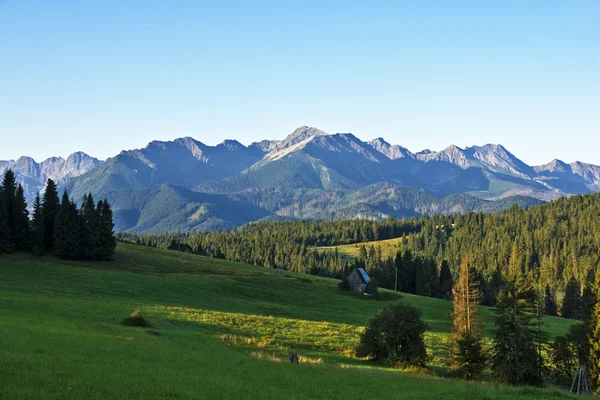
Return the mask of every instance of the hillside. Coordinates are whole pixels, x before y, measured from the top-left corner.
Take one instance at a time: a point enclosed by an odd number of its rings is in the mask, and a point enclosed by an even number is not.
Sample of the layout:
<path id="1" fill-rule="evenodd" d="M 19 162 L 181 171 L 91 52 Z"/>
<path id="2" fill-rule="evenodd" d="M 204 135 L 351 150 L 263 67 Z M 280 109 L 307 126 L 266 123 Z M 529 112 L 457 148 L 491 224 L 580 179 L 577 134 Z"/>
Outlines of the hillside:
<path id="1" fill-rule="evenodd" d="M 365 218 L 378 220 L 392 216 L 398 218 L 438 214 L 452 214 L 471 211 L 496 212 L 505 210 L 516 204 L 524 208 L 543 203 L 531 197 L 517 196 L 494 201 L 487 201 L 468 194 L 457 194 L 444 197 L 438 197 L 419 190 L 386 183 L 380 183 L 353 190 L 331 190 L 276 187 L 267 187 L 226 194 L 195 192 L 182 186 L 162 185 L 148 189 L 128 189 L 109 192 L 105 194 L 115 211 L 116 231 L 142 234 L 146 233 L 204 231 L 232 229 L 257 220 L 332 219 Z"/>
<path id="2" fill-rule="evenodd" d="M 37 258 L 19 254 L 0 256 L 0 312 L 3 316 L 0 326 L 0 375 L 0 392 L 9 399 L 204 398 L 218 399 L 343 398 L 393 398 L 401 391 L 409 398 L 555 399 L 568 397 L 566 392 L 555 389 L 516 388 L 419 376 L 380 368 L 349 355 L 366 320 L 391 301 L 365 300 L 337 293 L 335 281 L 133 245 L 119 244 L 115 261 L 106 263 L 60 262 L 51 257 Z M 444 340 L 450 329 L 450 302 L 404 294 L 401 300 L 418 306 L 431 327 L 426 337 L 428 347 L 433 353 L 432 365 L 434 374 L 443 374 L 446 354 Z M 138 308 L 153 326 L 148 329 L 125 327 L 119 322 Z M 548 317 L 546 327 L 551 337 L 564 333 L 571 321 Z M 285 359 L 290 350 L 297 350 L 303 358 L 301 365 L 292 365 Z M 482 308 L 483 316 L 490 316 L 490 310 Z"/>

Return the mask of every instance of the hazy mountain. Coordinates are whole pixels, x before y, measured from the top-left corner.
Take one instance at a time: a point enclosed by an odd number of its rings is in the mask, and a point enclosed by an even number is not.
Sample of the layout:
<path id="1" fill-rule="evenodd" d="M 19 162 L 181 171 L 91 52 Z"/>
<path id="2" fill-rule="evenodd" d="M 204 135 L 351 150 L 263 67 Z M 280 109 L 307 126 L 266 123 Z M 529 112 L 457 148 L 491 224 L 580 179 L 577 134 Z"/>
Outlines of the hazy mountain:
<path id="1" fill-rule="evenodd" d="M 383 218 L 390 215 L 399 217 L 425 214 L 501 210 L 515 203 L 527 206 L 566 195 L 600 191 L 600 167 L 579 162 L 568 164 L 556 159 L 543 166 L 529 166 L 501 145 L 493 144 L 463 148 L 452 146 L 440 151 L 425 150 L 415 153 L 399 145 L 390 144 L 381 137 L 366 143 L 350 133 L 328 134 L 316 128 L 302 126 L 281 140 L 262 140 L 246 146 L 234 140 L 227 140 L 214 147 L 188 137 L 167 141 L 153 141 L 144 148 L 124 151 L 102 163 L 82 153 L 76 153 L 67 159 L 51 158 L 39 164 L 26 156 L 14 161 L 0 161 L 0 173 L 9 167 L 14 169 L 30 195 L 41 188 L 46 178 L 51 177 L 67 188 L 76 199 L 88 192 L 114 200 L 118 228 L 145 232 L 176 229 L 221 229 L 263 218 L 345 218 L 352 217 Z"/>
<path id="2" fill-rule="evenodd" d="M 227 195 L 210 194 L 194 192 L 182 187 L 163 185 L 150 189 L 134 189 L 111 192 L 106 195 L 113 206 L 116 230 L 141 233 L 175 231 L 230 229 L 257 220 L 359 218 L 380 219 L 394 216 L 398 218 L 445 213 L 476 211 L 492 212 L 504 210 L 516 203 L 524 207 L 543 203 L 538 200 L 526 197 L 510 198 L 497 201 L 488 201 L 466 194 L 457 194 L 445 197 L 438 197 L 418 190 L 385 183 L 380 183 L 354 190 L 288 189 L 254 189 Z"/>
<path id="3" fill-rule="evenodd" d="M 60 157 L 52 157 L 38 163 L 32 158 L 24 156 L 16 160 L 4 161 L 0 161 L 0 174 L 4 174 L 7 169 L 11 169 L 15 172 L 18 182 L 24 186 L 26 197 L 30 200 L 34 197 L 37 192 L 43 190 L 46 182 L 49 178 L 53 180 L 60 185 L 64 184 L 71 178 L 79 176 L 93 169 L 103 162 L 82 152 L 77 152 L 68 156 L 66 160 Z"/>
<path id="4" fill-rule="evenodd" d="M 227 140 L 216 146 L 208 146 L 189 137 L 185 137 L 168 142 L 158 141 L 151 142 L 143 149 L 124 151 L 115 157 L 109 159 L 99 167 L 69 182 L 68 188 L 77 197 L 86 192 L 101 193 L 124 189 L 150 188 L 162 184 L 180 185 L 189 188 L 193 188 L 201 182 L 209 180 L 219 179 L 238 174 L 262 158 L 264 153 L 259 146 L 253 146 L 247 147 L 234 140 Z"/>
<path id="5" fill-rule="evenodd" d="M 453 145 L 439 152 L 429 152 L 417 154 L 417 158 L 426 162 L 433 161 L 447 161 L 463 168 L 474 167 L 480 167 L 490 171 L 525 178 L 531 177 L 534 172 L 532 168 L 520 160 L 500 145 L 491 144 L 487 144 L 483 146 L 474 146 L 463 149 Z"/>
<path id="6" fill-rule="evenodd" d="M 396 145 L 391 145 L 382 138 L 377 138 L 367 143 L 372 147 L 379 152 L 383 154 L 388 158 L 392 160 L 400 158 L 407 158 L 414 159 L 416 156 L 404 147 Z"/>
<path id="7" fill-rule="evenodd" d="M 117 231 L 129 231 L 141 233 L 197 230 L 201 231 L 231 229 L 235 226 L 240 226 L 248 222 L 262 219 L 273 214 L 265 210 L 247 203 L 242 203 L 222 195 L 216 195 L 193 192 L 183 187 L 168 185 L 162 185 L 149 189 L 134 189 L 111 192 L 105 195 L 113 207 L 115 227 Z"/>

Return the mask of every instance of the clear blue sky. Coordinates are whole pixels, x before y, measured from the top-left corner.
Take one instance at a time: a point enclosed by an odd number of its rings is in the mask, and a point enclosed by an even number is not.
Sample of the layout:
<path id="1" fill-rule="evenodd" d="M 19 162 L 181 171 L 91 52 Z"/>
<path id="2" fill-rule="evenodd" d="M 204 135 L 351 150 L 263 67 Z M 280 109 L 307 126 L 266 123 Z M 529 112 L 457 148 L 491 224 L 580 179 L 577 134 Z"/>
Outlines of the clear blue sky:
<path id="1" fill-rule="evenodd" d="M 38 160 L 79 150 L 104 159 L 124 149 L 143 147 L 151 140 L 191 136 L 210 145 L 232 137 L 246 144 L 264 138 L 281 139 L 299 125 L 312 125 L 329 132 L 352 132 L 365 141 L 380 136 L 414 151 L 475 144 L 501 143 L 529 164 L 544 163 L 555 157 L 568 161 L 580 160 L 600 164 L 600 0 L 456 1 L 244 1 L 154 1 L 0 0 L 0 160 L 29 154 Z"/>

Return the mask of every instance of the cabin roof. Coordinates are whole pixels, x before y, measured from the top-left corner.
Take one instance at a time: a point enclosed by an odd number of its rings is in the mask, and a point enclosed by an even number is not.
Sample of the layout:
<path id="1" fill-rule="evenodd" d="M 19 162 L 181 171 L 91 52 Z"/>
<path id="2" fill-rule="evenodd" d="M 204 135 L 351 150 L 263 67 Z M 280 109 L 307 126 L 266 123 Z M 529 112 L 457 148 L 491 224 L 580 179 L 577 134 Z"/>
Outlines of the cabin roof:
<path id="1" fill-rule="evenodd" d="M 365 282 L 363 283 L 369 283 L 370 279 L 370 278 L 365 269 L 363 268 L 357 268 L 357 272 L 359 277 Z"/>

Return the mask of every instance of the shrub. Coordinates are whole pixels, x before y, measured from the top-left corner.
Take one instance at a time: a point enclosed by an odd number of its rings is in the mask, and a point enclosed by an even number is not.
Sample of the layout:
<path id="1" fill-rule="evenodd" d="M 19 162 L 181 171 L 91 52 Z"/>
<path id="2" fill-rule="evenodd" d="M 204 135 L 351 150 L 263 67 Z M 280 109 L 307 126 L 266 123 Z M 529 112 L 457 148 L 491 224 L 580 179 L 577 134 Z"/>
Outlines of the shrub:
<path id="1" fill-rule="evenodd" d="M 127 326 L 138 327 L 149 327 L 151 326 L 142 316 L 140 311 L 139 310 L 130 314 L 129 317 L 125 318 L 122 323 Z"/>
<path id="2" fill-rule="evenodd" d="M 377 295 L 378 293 L 379 284 L 377 280 L 374 278 L 373 277 L 368 283 L 365 289 L 365 293 L 369 294 L 370 295 Z"/>
<path id="3" fill-rule="evenodd" d="M 375 361 L 379 361 L 389 366 L 399 366 L 404 367 L 413 366 L 420 367 L 425 366 L 427 355 L 423 337 L 424 333 L 428 326 L 421 318 L 420 311 L 414 307 L 403 303 L 397 303 L 378 312 L 376 316 L 370 320 L 361 336 L 359 345 L 356 351 L 358 357 L 368 357 Z"/>
<path id="4" fill-rule="evenodd" d="M 340 283 L 338 285 L 338 289 L 341 291 L 350 291 L 350 285 L 348 280 L 345 276 Z"/>

